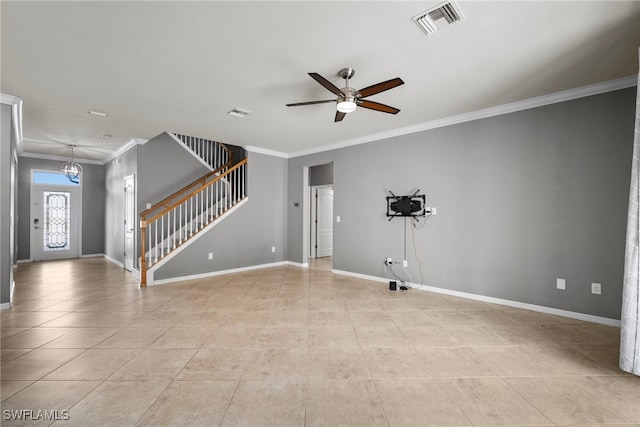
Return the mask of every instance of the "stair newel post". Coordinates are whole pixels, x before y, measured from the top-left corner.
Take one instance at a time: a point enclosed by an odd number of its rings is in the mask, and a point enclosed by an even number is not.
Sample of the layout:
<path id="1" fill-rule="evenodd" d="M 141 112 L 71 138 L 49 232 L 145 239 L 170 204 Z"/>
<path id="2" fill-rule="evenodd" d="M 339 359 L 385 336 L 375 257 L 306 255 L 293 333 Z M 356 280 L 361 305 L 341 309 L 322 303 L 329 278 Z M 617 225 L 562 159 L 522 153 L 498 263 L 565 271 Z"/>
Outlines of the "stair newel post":
<path id="1" fill-rule="evenodd" d="M 140 222 L 141 236 L 141 272 L 140 281 L 141 279 L 140 286 L 145 288 L 147 284 L 146 282 L 147 262 L 146 263 L 145 237 L 146 233 L 147 225 L 146 217 L 142 217 Z"/>

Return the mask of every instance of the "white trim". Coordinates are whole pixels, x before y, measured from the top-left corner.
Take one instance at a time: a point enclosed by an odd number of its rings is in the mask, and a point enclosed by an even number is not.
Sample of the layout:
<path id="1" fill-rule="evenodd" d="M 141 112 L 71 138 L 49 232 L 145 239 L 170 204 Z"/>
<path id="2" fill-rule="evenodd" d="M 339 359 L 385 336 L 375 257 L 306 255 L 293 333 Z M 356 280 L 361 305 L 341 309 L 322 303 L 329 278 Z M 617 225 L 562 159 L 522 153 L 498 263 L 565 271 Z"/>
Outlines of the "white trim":
<path id="1" fill-rule="evenodd" d="M 31 263 L 32 261 L 32 259 L 21 259 L 16 261 L 17 264 L 26 263 Z"/>
<path id="2" fill-rule="evenodd" d="M 138 145 L 145 145 L 148 139 L 137 138 L 133 138 L 127 143 L 120 147 L 115 151 L 108 157 L 103 161 L 99 164 L 105 165 L 110 162 L 114 160 L 118 157 L 122 155 L 127 151 L 132 148 Z"/>
<path id="3" fill-rule="evenodd" d="M 13 125 L 16 141 L 16 150 L 18 155 L 22 155 L 23 145 L 23 138 L 22 115 L 22 106 L 23 102 L 21 98 L 15 96 L 4 94 L 0 94 L 0 103 L 10 105 L 12 106 L 12 127 Z"/>
<path id="4" fill-rule="evenodd" d="M 82 259 L 87 258 L 94 258 L 103 257 L 106 255 L 102 253 L 95 253 L 93 254 L 86 254 L 80 255 L 79 259 L 80 258 Z"/>
<path id="5" fill-rule="evenodd" d="M 620 320 L 603 317 L 548 307 L 481 295 L 458 291 L 431 286 L 405 283 L 415 289 L 459 297 L 484 302 L 522 309 L 579 320 L 594 323 L 615 327 L 620 327 L 621 323 Z M 332 272 L 336 274 L 354 277 L 379 282 L 387 282 L 391 279 L 357 273 L 332 269 Z"/>
<path id="6" fill-rule="evenodd" d="M 572 100 L 636 86 L 638 79 L 637 75 L 627 77 L 585 86 L 501 105 L 484 109 L 447 117 L 413 125 L 348 140 L 310 149 L 289 153 L 287 158 L 292 158 L 329 151 L 352 146 L 386 139 L 467 122 L 506 114 L 553 104 Z"/>
<path id="7" fill-rule="evenodd" d="M 61 161 L 68 161 L 70 156 L 62 156 L 46 154 L 24 152 L 19 156 L 22 157 L 33 158 L 46 160 Z M 102 161 L 78 158 L 74 156 L 74 160 L 80 163 L 99 165 L 103 165 Z"/>
<path id="8" fill-rule="evenodd" d="M 259 147 L 251 145 L 246 145 L 243 147 L 247 152 L 267 155 L 275 157 L 284 158 L 286 159 L 290 157 L 287 153 L 275 150 Z"/>
<path id="9" fill-rule="evenodd" d="M 10 303 L 4 303 L 0 304 L 0 310 L 12 309 L 12 304 Z"/>
<path id="10" fill-rule="evenodd" d="M 154 280 L 155 271 L 190 245 L 204 235 L 208 231 L 219 224 L 248 201 L 249 197 L 248 196 L 226 211 L 212 222 L 192 236 L 187 243 L 181 245 L 167 255 L 151 267 L 147 269 L 147 285 L 152 285 L 159 281 Z M 170 279 L 161 279 L 165 281 Z M 140 255 L 145 257 L 145 254 Z"/>
<path id="11" fill-rule="evenodd" d="M 115 264 L 121 268 L 124 268 L 123 264 L 117 260 L 113 258 L 106 254 L 103 255 L 106 260 L 114 264 Z"/>
<path id="12" fill-rule="evenodd" d="M 309 263 L 301 263 L 290 261 L 285 261 L 285 265 L 289 265 L 302 268 L 307 268 L 309 267 Z"/>
<path id="13" fill-rule="evenodd" d="M 177 282 L 179 281 L 199 279 L 217 276 L 221 275 L 230 274 L 265 268 L 267 268 L 285 265 L 289 265 L 290 261 L 280 261 L 271 263 L 250 266 L 204 273 L 191 275 L 165 279 L 156 280 L 150 285 L 159 285 Z"/>

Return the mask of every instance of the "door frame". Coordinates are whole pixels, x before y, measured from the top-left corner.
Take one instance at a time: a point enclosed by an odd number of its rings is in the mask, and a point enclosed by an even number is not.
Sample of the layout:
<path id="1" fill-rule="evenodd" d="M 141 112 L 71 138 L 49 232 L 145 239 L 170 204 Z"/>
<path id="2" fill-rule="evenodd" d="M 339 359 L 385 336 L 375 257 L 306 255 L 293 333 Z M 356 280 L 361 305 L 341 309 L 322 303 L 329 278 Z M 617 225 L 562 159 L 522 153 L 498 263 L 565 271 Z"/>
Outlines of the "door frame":
<path id="1" fill-rule="evenodd" d="M 33 216 L 32 207 L 32 194 L 34 190 L 34 187 L 43 187 L 47 185 L 34 183 L 34 172 L 61 173 L 59 170 L 55 170 L 39 168 L 33 168 L 30 170 L 29 203 L 29 233 L 30 261 L 34 260 L 35 243 L 40 243 L 38 242 L 34 242 L 35 238 L 33 231 L 33 227 L 32 220 Z M 77 187 L 71 187 L 77 189 L 77 199 L 78 209 L 77 207 L 78 214 L 76 235 L 77 235 L 78 258 L 82 258 L 82 210 L 83 179 L 81 179 Z M 56 187 L 61 189 L 65 186 L 59 186 L 51 185 L 48 187 Z"/>
<path id="2" fill-rule="evenodd" d="M 137 247 L 136 249 L 137 238 L 136 203 L 136 183 L 135 174 L 131 174 L 123 177 L 123 195 L 124 193 L 123 202 L 123 255 L 123 268 L 126 270 L 131 272 L 137 268 Z M 133 210 L 133 227 L 131 269 L 127 269 L 127 235 L 126 237 L 127 229 L 127 202 L 126 183 L 130 178 L 133 182 L 133 198 L 131 207 Z"/>
<path id="3" fill-rule="evenodd" d="M 319 189 L 325 188 L 329 188 L 333 189 L 333 184 L 324 184 L 326 185 L 309 186 L 310 212 L 309 227 L 309 231 L 310 241 L 308 250 L 309 258 L 318 258 L 317 253 L 317 234 L 318 230 L 317 223 L 317 198 L 315 192 Z M 333 221 L 333 211 L 332 213 L 331 221 Z"/>

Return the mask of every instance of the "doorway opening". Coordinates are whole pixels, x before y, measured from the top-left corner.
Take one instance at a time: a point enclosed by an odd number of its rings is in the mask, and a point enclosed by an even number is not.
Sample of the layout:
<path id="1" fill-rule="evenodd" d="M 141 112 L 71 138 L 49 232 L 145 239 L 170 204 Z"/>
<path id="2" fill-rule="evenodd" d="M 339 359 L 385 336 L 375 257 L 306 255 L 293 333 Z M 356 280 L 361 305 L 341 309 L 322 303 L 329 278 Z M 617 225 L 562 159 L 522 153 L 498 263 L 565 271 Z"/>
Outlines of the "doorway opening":
<path id="1" fill-rule="evenodd" d="M 333 178 L 333 162 L 316 166 L 304 167 L 303 172 L 303 185 L 304 189 L 303 206 L 303 246 L 304 250 L 303 257 L 303 263 L 308 264 L 309 260 L 315 260 L 321 258 L 331 263 L 333 252 L 333 201 L 334 197 Z"/>
<path id="2" fill-rule="evenodd" d="M 78 258 L 81 253 L 81 208 L 81 179 L 70 181 L 63 173 L 55 171 L 32 170 L 31 178 L 30 222 L 31 226 L 30 241 L 30 257 L 32 261 L 54 260 L 61 259 Z"/>

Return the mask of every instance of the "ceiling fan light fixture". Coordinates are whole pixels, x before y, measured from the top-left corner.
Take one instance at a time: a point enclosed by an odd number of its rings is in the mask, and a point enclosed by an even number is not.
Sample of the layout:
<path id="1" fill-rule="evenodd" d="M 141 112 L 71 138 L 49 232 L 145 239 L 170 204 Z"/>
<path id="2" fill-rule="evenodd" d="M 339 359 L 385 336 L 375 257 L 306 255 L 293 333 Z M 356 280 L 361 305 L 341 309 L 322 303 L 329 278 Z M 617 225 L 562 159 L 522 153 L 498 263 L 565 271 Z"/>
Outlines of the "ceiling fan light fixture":
<path id="1" fill-rule="evenodd" d="M 353 97 L 346 97 L 337 103 L 337 109 L 339 112 L 346 113 L 350 113 L 356 110 L 356 104 Z"/>

